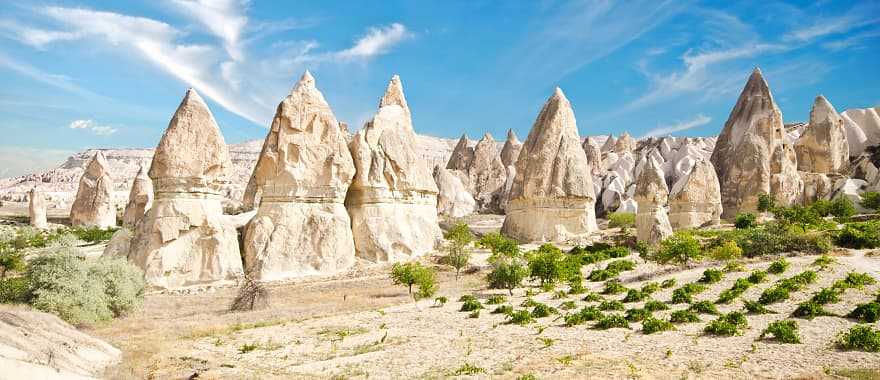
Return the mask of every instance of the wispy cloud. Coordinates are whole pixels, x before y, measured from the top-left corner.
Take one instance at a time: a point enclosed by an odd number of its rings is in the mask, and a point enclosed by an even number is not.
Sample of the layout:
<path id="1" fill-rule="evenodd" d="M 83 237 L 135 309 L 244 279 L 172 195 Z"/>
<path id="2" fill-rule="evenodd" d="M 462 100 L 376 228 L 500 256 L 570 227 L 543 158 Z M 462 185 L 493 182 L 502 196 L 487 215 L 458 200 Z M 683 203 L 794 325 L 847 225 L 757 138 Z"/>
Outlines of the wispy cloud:
<path id="1" fill-rule="evenodd" d="M 232 59 L 238 61 L 244 59 L 244 54 L 240 45 L 243 31 L 248 23 L 248 19 L 244 14 L 246 2 L 241 0 L 171 0 L 173 8 L 182 10 L 186 14 L 223 41 L 223 45 L 226 51 Z"/>
<path id="2" fill-rule="evenodd" d="M 405 26 L 399 23 L 394 23 L 385 27 L 371 28 L 366 35 L 357 40 L 354 46 L 334 54 L 335 56 L 342 59 L 347 59 L 368 58 L 387 53 L 391 48 L 412 35 Z"/>
<path id="3" fill-rule="evenodd" d="M 837 51 L 854 48 L 860 48 L 865 47 L 864 43 L 877 38 L 880 37 L 880 29 L 874 29 L 854 34 L 848 37 L 841 39 L 827 42 L 822 44 L 822 47 L 832 51 Z"/>
<path id="4" fill-rule="evenodd" d="M 113 134 L 118 130 L 109 126 L 97 124 L 92 120 L 81 119 L 72 121 L 68 126 L 71 129 L 83 130 L 87 130 L 97 135 L 105 136 Z"/>
<path id="5" fill-rule="evenodd" d="M 643 137 L 648 137 L 661 136 L 695 128 L 705 125 L 711 122 L 711 118 L 703 114 L 699 114 L 690 120 L 682 121 L 678 121 L 671 125 L 661 125 L 646 132 Z"/>
<path id="6" fill-rule="evenodd" d="M 93 98 L 103 98 L 102 96 L 88 90 L 75 83 L 72 79 L 64 75 L 50 73 L 46 72 L 26 63 L 19 61 L 7 56 L 0 52 L 0 68 L 5 68 L 24 76 L 56 88 L 72 93 Z"/>
<path id="7" fill-rule="evenodd" d="M 47 44 L 59 41 L 70 41 L 78 39 L 82 37 L 80 34 L 71 32 L 50 30 L 26 26 L 16 21 L 3 18 L 0 22 L 0 33 L 7 37 L 18 41 L 22 43 L 43 50 Z"/>

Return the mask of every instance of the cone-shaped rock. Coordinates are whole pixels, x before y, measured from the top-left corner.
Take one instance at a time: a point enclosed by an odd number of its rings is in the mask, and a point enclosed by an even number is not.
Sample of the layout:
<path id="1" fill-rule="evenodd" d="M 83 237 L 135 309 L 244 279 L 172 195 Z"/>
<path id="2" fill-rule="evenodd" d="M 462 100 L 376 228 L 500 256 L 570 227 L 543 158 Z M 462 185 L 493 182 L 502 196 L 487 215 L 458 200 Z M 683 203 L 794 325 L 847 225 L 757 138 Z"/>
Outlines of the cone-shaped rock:
<path id="1" fill-rule="evenodd" d="M 603 169 L 601 149 L 593 138 L 588 136 L 583 142 L 582 147 L 587 157 L 588 162 L 590 166 L 590 170 L 593 175 L 602 175 Z"/>
<path id="2" fill-rule="evenodd" d="M 503 196 L 503 188 L 506 178 L 506 169 L 500 158 L 495 141 L 487 132 L 474 148 L 474 157 L 467 169 L 469 181 L 468 185 L 477 203 L 478 209 L 483 212 L 501 213 L 501 203 Z"/>
<path id="3" fill-rule="evenodd" d="M 43 193 L 39 191 L 34 186 L 28 193 L 29 205 L 28 209 L 29 213 L 29 222 L 30 226 L 40 229 L 44 229 L 48 227 L 47 218 L 47 201 Z"/>
<path id="4" fill-rule="evenodd" d="M 502 227 L 502 233 L 520 241 L 560 241 L 574 237 L 583 236 L 597 229 L 594 210 L 595 198 L 589 163 L 580 143 L 575 116 L 570 104 L 558 87 L 555 92 L 544 105 L 527 137 L 516 163 L 516 174 L 511 188 L 506 218 Z"/>
<path id="5" fill-rule="evenodd" d="M 722 218 L 730 219 L 740 212 L 757 210 L 757 197 L 761 193 L 771 194 L 781 205 L 788 205 L 798 198 L 803 184 L 797 172 L 796 156 L 791 146 L 785 144 L 784 129 L 781 112 L 773 100 L 770 90 L 759 69 L 755 69 L 751 75 L 718 138 L 710 160 L 716 169 L 721 189 L 723 208 Z"/>
<path id="6" fill-rule="evenodd" d="M 437 187 L 426 164 L 415 151 L 416 143 L 409 109 L 406 103 L 399 78 L 395 75 L 390 82 L 380 104 L 377 114 L 351 140 L 349 147 L 356 169 L 356 173 L 345 200 L 345 204 L 350 216 L 357 256 L 373 262 L 400 261 L 423 255 L 431 251 L 441 235 L 437 219 Z"/>
<path id="7" fill-rule="evenodd" d="M 80 180 L 78 190 L 70 212 L 70 223 L 74 226 L 93 226 L 101 228 L 116 226 L 116 212 L 115 205 L 112 200 L 113 183 L 109 173 L 109 165 L 102 151 L 97 151 L 87 166 Z"/>
<path id="8" fill-rule="evenodd" d="M 143 166 L 141 166 L 133 182 L 130 192 L 128 201 L 123 216 L 123 227 L 133 229 L 137 223 L 142 219 L 146 212 L 151 207 L 153 198 L 153 190 L 152 183 Z"/>
<path id="9" fill-rule="evenodd" d="M 454 170 L 466 170 L 471 163 L 474 157 L 474 148 L 468 146 L 469 142 L 467 135 L 463 133 L 452 152 L 449 160 L 446 166 L 447 169 Z"/>
<path id="10" fill-rule="evenodd" d="M 612 152 L 616 143 L 616 139 L 614 138 L 612 134 L 609 134 L 601 148 L 601 152 L 604 153 Z"/>
<path id="11" fill-rule="evenodd" d="M 236 230 L 230 225 L 223 223 L 221 202 L 222 186 L 231 167 L 227 148 L 218 126 L 206 104 L 194 90 L 189 89 L 156 148 L 149 172 L 154 188 L 153 204 L 137 227 L 131 245 L 130 259 L 144 270 L 147 283 L 153 287 L 170 288 L 232 280 L 243 272 Z"/>
<path id="12" fill-rule="evenodd" d="M 850 153 L 842 118 L 824 96 L 820 95 L 815 100 L 810 115 L 810 122 L 795 144 L 794 148 L 797 155 L 797 163 L 799 171 L 828 174 L 845 172 L 848 166 Z"/>
<path id="13" fill-rule="evenodd" d="M 636 148 L 636 141 L 627 133 L 629 132 L 625 132 L 615 141 L 613 151 L 614 151 L 620 154 L 627 152 L 633 152 Z"/>
<path id="14" fill-rule="evenodd" d="M 507 137 L 505 143 L 502 148 L 500 155 L 502 163 L 505 167 L 515 165 L 517 159 L 522 148 L 522 144 L 513 130 L 509 129 L 507 133 Z"/>
<path id="15" fill-rule="evenodd" d="M 455 175 L 449 170 L 438 165 L 434 169 L 433 175 L 439 191 L 438 196 L 437 210 L 439 214 L 455 218 L 462 217 L 473 213 L 476 207 L 476 202 L 459 177 Z"/>
<path id="16" fill-rule="evenodd" d="M 254 184 L 263 191 L 256 215 L 247 226 L 244 241 L 245 269 L 256 280 L 278 280 L 313 274 L 329 274 L 345 270 L 354 263 L 355 252 L 349 217 L 344 206 L 345 196 L 355 172 L 353 161 L 347 147 L 346 136 L 320 91 L 316 88 L 314 79 L 307 70 L 293 90 L 279 105 L 253 174 Z"/>
<path id="17" fill-rule="evenodd" d="M 637 232 L 637 240 L 651 244 L 655 244 L 672 234 L 672 228 L 667 215 L 667 205 L 669 192 L 665 180 L 665 176 L 658 164 L 653 158 L 649 158 L 645 166 L 640 173 L 635 183 L 636 185 L 634 197 L 637 204 L 636 226 Z"/>
<path id="18" fill-rule="evenodd" d="M 722 210 L 720 188 L 714 167 L 708 160 L 701 159 L 694 164 L 690 172 L 674 184 L 669 199 L 669 220 L 673 229 L 695 228 L 707 225 L 715 225 L 719 223 Z"/>

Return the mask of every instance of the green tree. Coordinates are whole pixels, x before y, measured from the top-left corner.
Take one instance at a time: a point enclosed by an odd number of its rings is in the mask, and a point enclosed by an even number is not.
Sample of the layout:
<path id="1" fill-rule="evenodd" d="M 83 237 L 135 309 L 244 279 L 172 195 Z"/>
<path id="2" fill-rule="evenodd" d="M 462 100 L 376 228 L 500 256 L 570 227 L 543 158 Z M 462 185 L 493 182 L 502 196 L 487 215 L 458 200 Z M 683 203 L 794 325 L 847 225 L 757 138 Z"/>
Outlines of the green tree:
<path id="1" fill-rule="evenodd" d="M 487 279 L 491 288 L 498 289 L 507 289 L 512 296 L 512 290 L 520 286 L 523 280 L 530 275 L 529 268 L 526 266 L 521 258 L 513 257 L 501 257 L 493 262 L 493 270 L 488 274 Z"/>
<path id="2" fill-rule="evenodd" d="M 775 201 L 771 195 L 766 193 L 760 193 L 758 196 L 758 202 L 757 207 L 758 211 L 762 212 L 766 212 L 771 211 L 775 208 Z"/>
<path id="3" fill-rule="evenodd" d="M 662 263 L 675 262 L 685 264 L 692 260 L 699 258 L 702 254 L 700 245 L 696 238 L 691 233 L 684 231 L 678 231 L 668 238 L 661 241 L 659 250 L 656 255 L 656 260 Z"/>
<path id="4" fill-rule="evenodd" d="M 420 298 L 429 297 L 436 292 L 436 277 L 434 271 L 417 262 L 410 262 L 406 263 L 396 263 L 392 266 L 391 277 L 394 285 L 406 285 L 408 288 L 408 293 L 415 298 Z M 419 290 L 416 294 L 413 294 L 413 285 L 417 286 Z"/>
<path id="5" fill-rule="evenodd" d="M 541 285 L 554 282 L 565 277 L 566 265 L 564 255 L 560 249 L 551 244 L 547 243 L 542 245 L 535 251 L 531 253 L 528 259 L 528 265 L 531 277 L 541 279 Z"/>
<path id="6" fill-rule="evenodd" d="M 468 265 L 472 252 L 471 247 L 474 237 L 466 224 L 461 222 L 454 225 L 444 236 L 447 241 L 444 247 L 446 255 L 443 259 L 444 262 L 456 269 L 456 280 L 458 280 L 461 269 Z"/>
<path id="7" fill-rule="evenodd" d="M 838 218 L 848 218 L 855 215 L 856 211 L 855 207 L 851 200 L 844 196 L 839 196 L 831 202 L 829 209 L 830 214 Z"/>

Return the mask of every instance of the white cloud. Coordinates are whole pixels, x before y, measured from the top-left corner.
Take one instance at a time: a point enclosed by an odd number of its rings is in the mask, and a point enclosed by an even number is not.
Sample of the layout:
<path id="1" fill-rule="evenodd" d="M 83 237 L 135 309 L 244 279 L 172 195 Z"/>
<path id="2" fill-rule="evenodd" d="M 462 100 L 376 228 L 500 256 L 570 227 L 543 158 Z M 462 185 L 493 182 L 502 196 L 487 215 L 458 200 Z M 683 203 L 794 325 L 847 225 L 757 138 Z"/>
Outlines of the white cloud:
<path id="1" fill-rule="evenodd" d="M 68 127 L 71 129 L 77 129 L 88 130 L 97 135 L 104 136 L 110 135 L 115 133 L 118 130 L 109 126 L 98 125 L 92 120 L 75 120 L 70 123 Z"/>
<path id="2" fill-rule="evenodd" d="M 376 28 L 370 28 L 367 34 L 358 40 L 353 47 L 336 53 L 335 56 L 342 59 L 363 58 L 371 58 L 377 55 L 385 54 L 395 45 L 407 38 L 411 36 L 404 25 L 398 23 L 394 23 L 388 26 Z"/>
<path id="3" fill-rule="evenodd" d="M 707 124 L 713 120 L 709 117 L 702 114 L 698 114 L 693 119 L 685 121 L 679 121 L 672 125 L 659 125 L 655 128 L 648 131 L 643 137 L 648 137 L 661 136 L 702 126 Z"/>
<path id="4" fill-rule="evenodd" d="M 880 29 L 873 30 L 869 30 L 855 34 L 839 40 L 831 41 L 822 44 L 822 47 L 832 51 L 838 51 L 853 48 L 863 47 L 863 42 L 880 37 Z"/>
<path id="5" fill-rule="evenodd" d="M 82 38 L 81 34 L 63 31 L 48 30 L 26 26 L 13 20 L 0 20 L 0 28 L 4 33 L 8 37 L 38 49 L 44 49 L 45 45 L 55 42 L 62 41 L 70 41 Z"/>
<path id="6" fill-rule="evenodd" d="M 244 55 L 240 45 L 243 31 L 248 22 L 248 18 L 244 15 L 244 7 L 246 2 L 238 0 L 170 0 L 175 9 L 179 9 L 198 22 L 210 32 L 221 39 L 227 52 L 233 60 L 238 61 L 244 59 Z"/>

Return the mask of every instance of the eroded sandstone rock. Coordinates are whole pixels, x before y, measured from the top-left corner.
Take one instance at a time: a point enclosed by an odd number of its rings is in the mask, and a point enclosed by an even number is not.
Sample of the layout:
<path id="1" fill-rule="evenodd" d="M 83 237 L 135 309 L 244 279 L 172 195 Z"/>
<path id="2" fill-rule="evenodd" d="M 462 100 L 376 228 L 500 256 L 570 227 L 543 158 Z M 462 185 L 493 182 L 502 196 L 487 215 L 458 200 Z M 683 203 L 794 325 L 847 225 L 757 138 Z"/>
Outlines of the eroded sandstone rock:
<path id="1" fill-rule="evenodd" d="M 794 148 L 797 155 L 798 170 L 806 172 L 829 174 L 845 172 L 848 167 L 850 153 L 842 118 L 824 96 L 820 95 L 815 100 L 810 115 L 810 122 L 806 126 L 803 132 L 795 143 Z"/>
<path id="2" fill-rule="evenodd" d="M 669 199 L 669 220 L 671 225 L 674 230 L 700 227 L 708 225 L 715 225 L 719 223 L 722 211 L 720 187 L 714 167 L 708 160 L 701 159 L 695 163 L 689 173 L 682 177 L 673 185 Z"/>
<path id="3" fill-rule="evenodd" d="M 476 207 L 476 203 L 473 197 L 463 183 L 460 178 L 448 170 L 437 165 L 434 169 L 433 176 L 438 188 L 438 197 L 437 210 L 439 214 L 455 218 L 459 218 L 473 213 Z"/>
<path id="4" fill-rule="evenodd" d="M 34 186 L 28 194 L 29 204 L 28 210 L 29 212 L 29 222 L 30 226 L 40 229 L 44 229 L 48 227 L 47 217 L 46 213 L 47 209 L 47 201 L 43 193 L 39 191 Z"/>
<path id="5" fill-rule="evenodd" d="M 223 184 L 231 166 L 226 145 L 212 114 L 205 103 L 195 90 L 189 89 L 170 122 L 156 149 L 148 174 L 153 183 L 155 197 L 152 206 L 136 228 L 128 257 L 145 272 L 145 279 L 151 287 L 170 288 L 232 280 L 242 274 L 242 265 L 236 230 L 223 222 L 221 201 Z"/>
<path id="6" fill-rule="evenodd" d="M 601 175 L 603 171 L 603 167 L 601 149 L 593 138 L 588 136 L 583 142 L 582 147 L 587 157 L 587 160 L 590 166 L 590 171 L 592 175 Z"/>
<path id="7" fill-rule="evenodd" d="M 513 130 L 509 129 L 507 133 L 507 137 L 501 151 L 500 156 L 502 163 L 505 167 L 511 166 L 515 166 L 519 153 L 522 148 L 522 144 Z"/>
<path id="8" fill-rule="evenodd" d="M 104 228 L 116 226 L 116 208 L 112 200 L 113 182 L 108 170 L 109 166 L 104 155 L 101 151 L 97 151 L 88 165 L 80 180 L 78 190 L 70 212 L 70 223 L 74 226 L 86 226 Z"/>
<path id="9" fill-rule="evenodd" d="M 649 244 L 656 244 L 672 234 L 672 229 L 667 213 L 667 207 L 669 191 L 665 181 L 665 176 L 654 159 L 648 159 L 647 163 L 641 172 L 635 183 L 636 187 L 634 197 L 638 205 L 636 217 L 637 240 Z"/>
<path id="10" fill-rule="evenodd" d="M 128 202 L 123 215 L 123 227 L 131 229 L 142 219 L 146 212 L 152 206 L 153 192 L 152 183 L 143 166 L 142 166 L 135 178 L 130 193 Z"/>
<path id="11" fill-rule="evenodd" d="M 501 201 L 503 197 L 503 188 L 506 178 L 506 169 L 500 158 L 495 141 L 490 134 L 486 133 L 477 144 L 474 149 L 474 156 L 470 164 L 467 168 L 468 186 L 477 203 L 478 211 L 494 213 L 501 213 Z"/>
<path id="12" fill-rule="evenodd" d="M 541 110 L 524 144 L 516 165 L 516 175 L 511 189 L 506 218 L 502 227 L 502 233 L 520 241 L 560 241 L 589 234 L 597 229 L 594 210 L 595 198 L 589 164 L 586 155 L 580 145 L 575 116 L 570 104 L 561 90 L 557 88 Z"/>
<path id="13" fill-rule="evenodd" d="M 351 219 L 357 257 L 374 262 L 382 262 L 406 260 L 423 255 L 431 251 L 441 235 L 437 219 L 437 187 L 426 164 L 415 152 L 415 137 L 410 113 L 399 77 L 395 75 L 391 80 L 380 103 L 378 112 L 351 140 L 349 147 L 357 171 L 344 201 Z"/>
<path id="14" fill-rule="evenodd" d="M 462 134 L 458 142 L 453 150 L 448 162 L 446 168 L 452 170 L 466 170 L 474 158 L 474 148 L 469 146 L 469 141 L 466 134 Z"/>
<path id="15" fill-rule="evenodd" d="M 346 136 L 320 91 L 316 88 L 314 78 L 307 70 L 292 91 L 279 105 L 252 177 L 256 187 L 263 189 L 256 214 L 247 226 L 243 245 L 247 272 L 253 279 L 262 281 L 287 279 L 306 275 L 335 273 L 345 270 L 354 263 L 355 253 L 350 218 L 344 206 L 345 196 L 355 172 L 353 161 L 347 147 Z"/>

